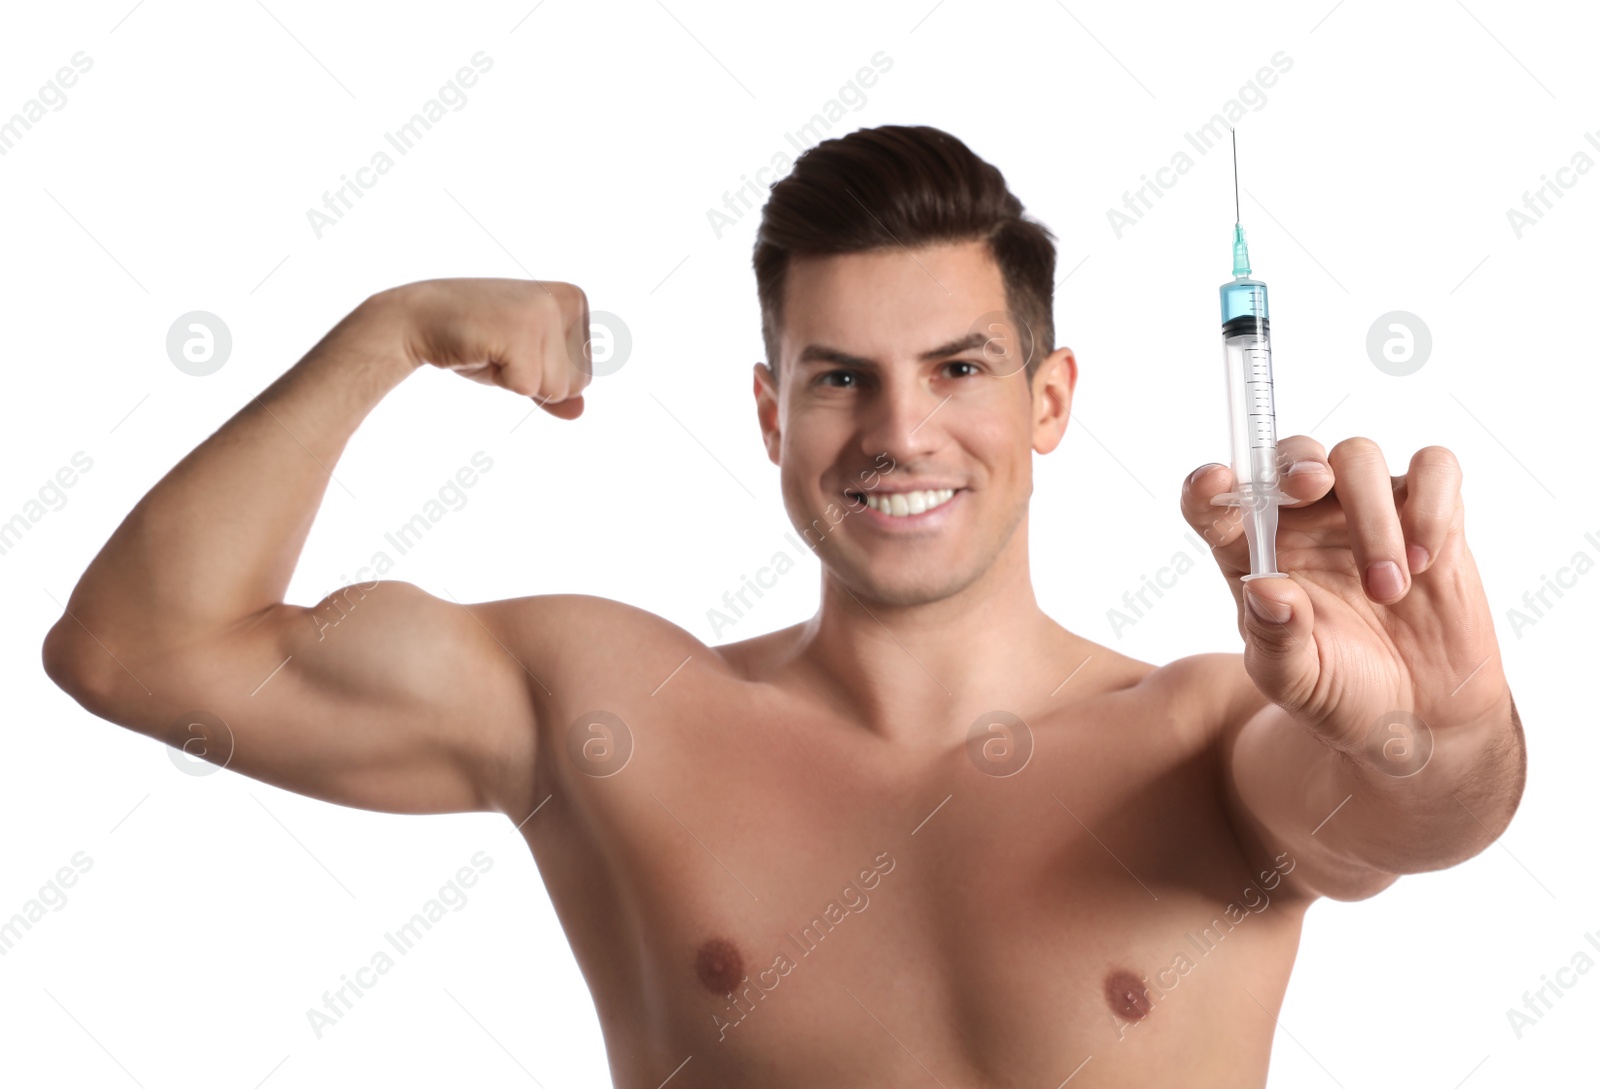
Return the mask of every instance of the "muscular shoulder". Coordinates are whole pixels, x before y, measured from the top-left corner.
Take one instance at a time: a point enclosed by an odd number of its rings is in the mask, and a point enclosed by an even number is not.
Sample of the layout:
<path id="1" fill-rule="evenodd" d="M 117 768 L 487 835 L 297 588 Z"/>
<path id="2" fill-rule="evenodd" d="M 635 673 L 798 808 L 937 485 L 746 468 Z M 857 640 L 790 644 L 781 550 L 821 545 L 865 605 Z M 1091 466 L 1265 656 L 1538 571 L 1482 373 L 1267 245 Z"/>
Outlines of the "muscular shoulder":
<path id="1" fill-rule="evenodd" d="M 647 698 L 663 683 L 683 671 L 702 674 L 707 668 L 725 674 L 727 666 L 719 654 L 685 629 L 648 610 L 608 598 L 579 594 L 552 594 L 506 599 L 470 607 L 493 639 L 480 652 L 498 657 L 501 666 L 514 672 L 530 703 L 529 729 L 522 741 L 541 754 L 531 763 L 540 770 L 530 777 L 523 770 L 528 761 L 509 761 L 504 788 L 510 809 L 526 812 L 555 785 L 554 769 L 561 762 L 548 760 L 547 754 L 560 751 L 561 735 L 556 731 L 578 713 Z"/>
<path id="2" fill-rule="evenodd" d="M 507 650 L 528 662 L 540 662 L 553 674 L 608 673 L 619 677 L 635 673 L 648 675 L 674 654 L 677 662 L 690 653 L 720 665 L 720 656 L 687 630 L 650 611 L 609 598 L 579 594 L 550 594 L 498 601 L 491 608 L 497 636 L 503 639 Z"/>
<path id="3" fill-rule="evenodd" d="M 604 668 L 633 668 L 641 666 L 640 657 L 655 651 L 707 651 L 706 645 L 674 622 L 638 606 L 584 593 L 544 593 L 498 602 L 498 629 L 531 655 L 555 667 L 582 662 Z"/>
<path id="4" fill-rule="evenodd" d="M 1159 697 L 1172 711 L 1174 722 L 1199 745 L 1212 748 L 1222 741 L 1230 727 L 1245 722 L 1267 702 L 1245 671 L 1242 654 L 1214 652 L 1187 656 L 1149 670 L 1140 681 L 1140 687 Z"/>

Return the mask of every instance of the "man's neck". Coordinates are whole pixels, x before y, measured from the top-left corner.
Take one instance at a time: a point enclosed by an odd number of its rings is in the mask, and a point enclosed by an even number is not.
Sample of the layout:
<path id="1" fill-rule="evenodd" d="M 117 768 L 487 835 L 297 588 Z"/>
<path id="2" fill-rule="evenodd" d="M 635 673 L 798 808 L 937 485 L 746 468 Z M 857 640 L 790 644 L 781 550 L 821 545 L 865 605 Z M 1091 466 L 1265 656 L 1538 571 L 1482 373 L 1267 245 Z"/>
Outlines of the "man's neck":
<path id="1" fill-rule="evenodd" d="M 861 727 L 894 742 L 942 747 L 961 742 L 973 716 L 997 709 L 1021 713 L 1046 701 L 1064 650 L 1085 642 L 1067 632 L 1039 609 L 1031 583 L 1024 535 L 981 576 L 959 592 L 936 601 L 910 606 L 887 604 L 848 586 L 824 567 L 821 607 L 812 619 L 798 628 L 788 657 L 794 669 Z"/>

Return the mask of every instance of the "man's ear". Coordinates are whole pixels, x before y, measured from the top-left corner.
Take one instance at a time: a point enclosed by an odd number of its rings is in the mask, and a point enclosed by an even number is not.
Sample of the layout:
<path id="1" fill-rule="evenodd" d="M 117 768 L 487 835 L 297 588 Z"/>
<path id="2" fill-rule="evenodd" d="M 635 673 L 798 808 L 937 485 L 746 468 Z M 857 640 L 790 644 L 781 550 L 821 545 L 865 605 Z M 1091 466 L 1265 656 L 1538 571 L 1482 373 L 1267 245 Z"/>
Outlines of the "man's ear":
<path id="1" fill-rule="evenodd" d="M 767 363 L 756 362 L 753 369 L 753 391 L 756 401 L 758 421 L 769 460 L 774 464 L 779 464 L 779 452 L 781 448 L 781 429 L 779 421 L 779 402 L 777 380 Z"/>
<path id="2" fill-rule="evenodd" d="M 1077 364 L 1072 349 L 1064 346 L 1054 351 L 1040 363 L 1031 381 L 1032 409 L 1032 448 L 1040 454 L 1049 454 L 1060 443 L 1068 424 L 1077 375 Z"/>

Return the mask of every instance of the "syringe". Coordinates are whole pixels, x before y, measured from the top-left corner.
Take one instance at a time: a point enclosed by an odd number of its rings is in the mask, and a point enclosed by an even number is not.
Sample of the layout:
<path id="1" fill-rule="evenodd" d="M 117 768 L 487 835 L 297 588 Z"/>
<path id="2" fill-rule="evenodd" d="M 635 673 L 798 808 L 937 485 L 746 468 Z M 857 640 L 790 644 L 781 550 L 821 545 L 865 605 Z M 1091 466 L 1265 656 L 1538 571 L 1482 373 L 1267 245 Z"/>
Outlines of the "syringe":
<path id="1" fill-rule="evenodd" d="M 1293 502 L 1279 487 L 1267 292 L 1265 283 L 1249 278 L 1251 270 L 1239 208 L 1236 134 L 1233 151 L 1236 204 L 1236 222 L 1233 245 L 1233 280 L 1220 288 L 1223 343 L 1229 402 L 1232 460 L 1236 490 L 1213 497 L 1212 504 L 1240 506 L 1252 573 L 1241 578 L 1284 577 L 1276 568 L 1276 535 L 1279 503 Z"/>

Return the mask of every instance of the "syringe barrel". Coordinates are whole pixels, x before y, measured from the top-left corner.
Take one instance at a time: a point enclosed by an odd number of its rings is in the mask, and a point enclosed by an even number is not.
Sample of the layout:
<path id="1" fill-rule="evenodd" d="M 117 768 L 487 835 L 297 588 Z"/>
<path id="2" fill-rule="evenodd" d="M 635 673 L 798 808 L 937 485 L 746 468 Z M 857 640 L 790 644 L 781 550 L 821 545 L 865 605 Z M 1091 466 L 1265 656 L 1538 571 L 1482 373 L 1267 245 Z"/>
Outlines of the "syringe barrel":
<path id="1" fill-rule="evenodd" d="M 1221 318 L 1225 336 L 1244 320 L 1251 324 L 1258 320 L 1264 324 L 1268 319 L 1267 284 L 1241 275 L 1220 288 Z"/>
<path id="2" fill-rule="evenodd" d="M 1229 400 L 1232 463 L 1238 493 L 1259 492 L 1277 494 L 1279 477 L 1276 461 L 1275 412 L 1266 284 L 1241 277 L 1221 287 L 1224 356 Z"/>

